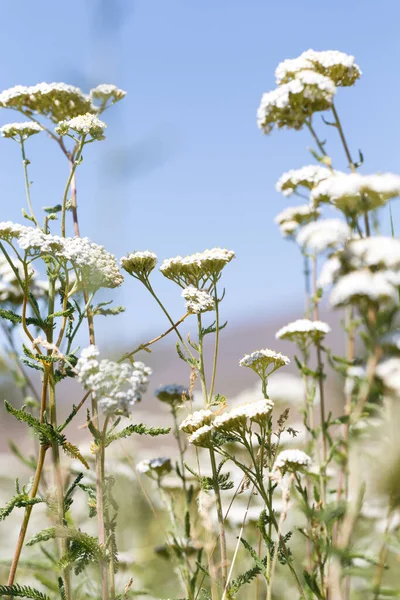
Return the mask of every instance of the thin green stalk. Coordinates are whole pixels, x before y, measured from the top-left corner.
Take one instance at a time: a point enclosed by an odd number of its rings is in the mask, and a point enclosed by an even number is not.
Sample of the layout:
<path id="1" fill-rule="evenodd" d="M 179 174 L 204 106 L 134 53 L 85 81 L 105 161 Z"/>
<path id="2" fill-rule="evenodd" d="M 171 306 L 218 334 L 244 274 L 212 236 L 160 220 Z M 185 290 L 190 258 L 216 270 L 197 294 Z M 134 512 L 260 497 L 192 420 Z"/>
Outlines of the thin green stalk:
<path id="1" fill-rule="evenodd" d="M 189 509 L 188 502 L 188 494 L 186 480 L 185 472 L 184 455 L 184 449 L 182 443 L 182 439 L 180 433 L 177 417 L 177 413 L 175 407 L 172 407 L 171 412 L 172 412 L 174 427 L 174 435 L 177 441 L 179 451 L 180 461 L 180 467 L 183 487 L 185 495 L 185 499 L 187 504 L 187 508 Z"/>
<path id="2" fill-rule="evenodd" d="M 327 153 L 324 147 L 324 146 L 320 140 L 312 125 L 311 120 L 307 120 L 306 122 L 306 126 L 307 126 L 310 132 L 320 151 L 324 157 L 327 157 Z"/>
<path id="3" fill-rule="evenodd" d="M 31 163 L 27 160 L 26 156 L 25 151 L 24 141 L 21 135 L 20 148 L 21 146 L 22 159 L 24 175 L 25 189 L 27 202 L 31 217 L 33 218 L 35 224 L 37 225 L 37 220 L 34 213 L 33 206 L 31 201 L 30 190 L 30 184 L 28 174 L 28 165 Z"/>
<path id="4" fill-rule="evenodd" d="M 215 313 L 215 342 L 212 374 L 209 397 L 211 403 L 214 391 L 217 368 L 217 364 L 219 347 L 219 303 L 217 289 L 217 283 L 218 282 L 214 281 L 214 291 Z"/>
<path id="5" fill-rule="evenodd" d="M 61 231 L 62 237 L 66 237 L 66 217 L 67 207 L 68 193 L 72 182 L 74 178 L 75 172 L 81 158 L 83 147 L 85 143 L 85 134 L 81 139 L 77 152 L 71 164 L 71 167 L 69 175 L 64 191 L 62 203 Z"/>
<path id="6" fill-rule="evenodd" d="M 222 583 L 222 587 L 225 588 L 227 580 L 228 566 L 226 542 L 224 519 L 222 505 L 220 490 L 217 477 L 217 467 L 215 459 L 215 452 L 211 447 L 209 452 L 212 470 L 214 490 L 216 498 L 217 516 L 218 517 L 220 545 L 221 561 Z"/>

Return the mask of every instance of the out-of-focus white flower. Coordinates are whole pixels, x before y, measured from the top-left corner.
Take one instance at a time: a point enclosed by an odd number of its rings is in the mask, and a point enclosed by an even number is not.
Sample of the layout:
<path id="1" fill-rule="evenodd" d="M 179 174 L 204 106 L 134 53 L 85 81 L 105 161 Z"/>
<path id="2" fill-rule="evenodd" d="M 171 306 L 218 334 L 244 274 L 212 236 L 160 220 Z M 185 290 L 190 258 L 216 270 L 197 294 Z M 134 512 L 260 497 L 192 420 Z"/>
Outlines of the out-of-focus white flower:
<path id="1" fill-rule="evenodd" d="M 61 135 L 66 135 L 71 129 L 82 136 L 90 135 L 92 139 L 96 139 L 99 140 L 104 139 L 104 129 L 108 126 L 96 116 L 90 113 L 85 113 L 87 114 L 77 116 L 69 120 L 60 121 L 55 129 L 55 132 Z"/>
<path id="2" fill-rule="evenodd" d="M 341 268 L 341 263 L 338 257 L 336 255 L 331 257 L 325 261 L 319 275 L 318 282 L 318 287 L 324 288 L 332 285 L 338 276 L 340 272 Z"/>
<path id="3" fill-rule="evenodd" d="M 188 442 L 197 446 L 204 447 L 209 447 L 211 444 L 211 440 L 213 429 L 212 425 L 204 425 L 195 431 L 191 435 L 188 440 Z"/>
<path id="4" fill-rule="evenodd" d="M 123 90 L 112 84 L 101 84 L 96 87 L 90 90 L 90 96 L 92 100 L 96 100 L 101 101 L 102 105 L 105 105 L 111 98 L 111 103 L 113 104 L 121 100 L 126 96 L 127 92 Z"/>
<path id="5" fill-rule="evenodd" d="M 335 50 L 321 51 L 315 51 L 311 49 L 302 53 L 298 58 L 292 59 L 287 59 L 279 64 L 275 73 L 277 84 L 281 84 L 291 80 L 298 72 L 307 69 L 312 69 L 332 79 L 336 86 L 352 86 L 362 74 L 360 68 L 355 62 L 355 57 Z"/>
<path id="6" fill-rule="evenodd" d="M 379 272 L 374 272 L 364 269 L 365 270 L 356 271 L 346 274 L 339 279 L 332 290 L 330 297 L 330 302 L 332 306 L 340 306 L 357 303 L 361 301 L 367 301 L 375 303 L 380 302 L 395 302 L 398 298 L 398 294 L 396 289 L 393 284 L 389 282 L 388 278 L 385 273 Z"/>
<path id="7" fill-rule="evenodd" d="M 0 130 L 2 137 L 15 139 L 18 141 L 24 141 L 29 137 L 36 134 L 40 133 L 43 129 L 39 124 L 32 121 L 26 122 L 18 122 L 7 124 L 1 127 Z"/>
<path id="8" fill-rule="evenodd" d="M 147 459 L 143 460 L 136 465 L 136 470 L 142 474 L 146 474 L 150 476 L 154 475 L 158 478 L 171 472 L 172 468 L 171 459 L 164 457 L 160 457 L 152 459 Z"/>
<path id="9" fill-rule="evenodd" d="M 157 263 L 157 256 L 153 252 L 147 251 L 136 251 L 125 256 L 120 259 L 120 263 L 123 269 L 133 276 L 139 279 L 147 279 L 152 271 L 153 271 Z"/>
<path id="10" fill-rule="evenodd" d="M 393 331 L 386 334 L 382 337 L 380 341 L 381 345 L 387 347 L 391 348 L 395 350 L 400 350 L 400 330 L 398 329 L 397 329 Z"/>
<path id="11" fill-rule="evenodd" d="M 99 351 L 96 346 L 92 345 L 82 350 L 76 366 L 78 377 L 84 388 L 92 391 L 103 411 L 111 415 L 120 414 L 128 415 L 130 407 L 140 400 L 147 389 L 149 378 L 152 371 L 141 362 L 137 361 L 132 363 L 119 363 L 105 359 L 98 361 Z"/>
<path id="12" fill-rule="evenodd" d="M 184 288 L 181 295 L 186 301 L 185 306 L 188 313 L 198 314 L 209 311 L 214 310 L 215 306 L 215 299 L 206 291 L 198 289 L 192 286 L 187 286 L 189 287 Z"/>
<path id="13" fill-rule="evenodd" d="M 274 466 L 274 470 L 278 470 L 282 472 L 290 471 L 293 472 L 301 471 L 307 469 L 311 466 L 312 460 L 307 454 L 300 450 L 296 449 L 288 449 L 279 453 L 275 461 Z"/>
<path id="14" fill-rule="evenodd" d="M 48 84 L 43 82 L 33 86 L 25 86 L 17 85 L 0 93 L 0 106 L 7 108 L 13 108 L 19 110 L 27 110 L 41 114 L 48 117 L 57 123 L 86 113 L 96 111 L 91 102 L 90 97 L 84 94 L 79 88 L 62 83 L 52 83 Z"/>
<path id="15" fill-rule="evenodd" d="M 316 219 L 320 215 L 320 211 L 310 204 L 305 204 L 293 207 L 289 207 L 279 213 L 275 218 L 275 223 L 279 225 L 281 232 L 283 236 L 292 235 L 300 225 L 304 225 Z"/>
<path id="16" fill-rule="evenodd" d="M 308 340 L 316 342 L 322 339 L 325 335 L 331 331 L 329 325 L 321 321 L 312 321 L 308 319 L 299 319 L 281 328 L 276 334 L 276 339 L 284 339 L 294 341 L 303 344 Z"/>
<path id="17" fill-rule="evenodd" d="M 326 167 L 319 165 L 310 165 L 297 169 L 291 170 L 282 174 L 276 184 L 276 190 L 285 196 L 289 196 L 295 192 L 298 187 L 303 187 L 309 190 L 313 189 L 318 184 L 332 175 L 332 171 Z"/>
<path id="18" fill-rule="evenodd" d="M 345 222 L 338 219 L 324 219 L 317 222 L 310 223 L 304 226 L 296 236 L 296 241 L 301 247 L 321 253 L 329 248 L 336 247 L 346 241 L 351 235 L 351 231 L 349 227 Z"/>
<path id="19" fill-rule="evenodd" d="M 365 379 L 366 373 L 364 366 L 352 366 L 347 369 L 345 383 L 344 387 L 344 391 L 346 395 L 351 395 L 359 386 Z"/>
<path id="20" fill-rule="evenodd" d="M 396 269 L 400 268 L 400 240 L 396 238 L 385 236 L 375 236 L 366 238 L 353 240 L 347 245 L 343 254 L 343 260 L 347 262 L 352 268 L 357 269 L 365 267 L 383 268 L 390 269 Z"/>
<path id="21" fill-rule="evenodd" d="M 262 97 L 260 106 L 257 112 L 257 120 L 259 128 L 266 134 L 270 133 L 275 125 L 279 128 L 287 128 L 300 129 L 311 115 L 316 112 L 326 110 L 331 106 L 336 87 L 331 79 L 311 70 L 302 70 L 295 74 L 294 78 L 288 82 L 279 86 L 271 92 L 265 93 Z"/>
<path id="22" fill-rule="evenodd" d="M 172 406 L 176 406 L 182 404 L 186 401 L 190 399 L 191 395 L 189 389 L 184 386 L 176 384 L 171 384 L 163 386 L 156 389 L 155 396 L 161 401 Z"/>
<path id="23" fill-rule="evenodd" d="M 183 257 L 179 256 L 164 260 L 161 265 L 160 270 L 165 277 L 175 282 L 182 287 L 187 287 L 191 285 L 200 289 L 211 280 L 213 281 L 219 278 L 223 269 L 235 256 L 234 251 L 218 248 L 208 250 Z"/>
<path id="24" fill-rule="evenodd" d="M 306 391 L 303 379 L 298 375 L 292 373 L 282 372 L 278 372 L 271 376 L 268 381 L 268 394 L 270 398 L 275 404 L 279 404 L 285 406 L 290 405 L 299 406 L 304 403 L 306 396 Z"/>
<path id="25" fill-rule="evenodd" d="M 290 363 L 290 359 L 282 354 L 269 349 L 264 349 L 255 351 L 250 354 L 246 354 L 239 362 L 240 366 L 251 368 L 253 370 L 263 379 L 279 368 Z M 271 366 L 271 371 L 267 371 Z"/>
<path id="26" fill-rule="evenodd" d="M 205 425 L 209 425 L 212 421 L 214 416 L 212 412 L 208 409 L 202 409 L 200 410 L 188 415 L 182 422 L 178 428 L 186 433 L 193 433 L 198 429 Z"/>
<path id="27" fill-rule="evenodd" d="M 379 363 L 376 369 L 376 376 L 381 379 L 385 388 L 386 388 L 397 396 L 400 396 L 400 358 L 396 357 L 391 357 Z"/>
<path id="28" fill-rule="evenodd" d="M 389 173 L 373 175 L 362 175 L 358 173 L 344 173 L 336 172 L 332 177 L 325 179 L 314 188 L 311 192 L 311 201 L 317 206 L 322 202 L 329 202 L 347 214 L 356 214 L 385 205 L 387 201 L 400 195 L 400 176 Z"/>
<path id="29" fill-rule="evenodd" d="M 273 402 L 267 399 L 263 399 L 255 402 L 249 402 L 238 406 L 215 417 L 212 426 L 217 430 L 228 432 L 234 432 L 242 429 L 246 425 L 247 419 L 255 422 L 264 424 L 268 419 L 273 408 Z"/>

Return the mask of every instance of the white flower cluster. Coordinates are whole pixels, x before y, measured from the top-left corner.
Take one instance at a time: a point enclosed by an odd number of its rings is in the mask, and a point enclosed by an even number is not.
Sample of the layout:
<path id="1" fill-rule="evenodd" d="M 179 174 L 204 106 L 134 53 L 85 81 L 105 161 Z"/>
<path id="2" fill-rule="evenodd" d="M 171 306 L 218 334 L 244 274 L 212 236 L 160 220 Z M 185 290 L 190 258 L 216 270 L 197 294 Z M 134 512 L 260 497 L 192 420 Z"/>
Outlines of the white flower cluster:
<path id="1" fill-rule="evenodd" d="M 400 285 L 400 280 L 393 282 L 392 272 L 373 272 L 363 268 L 363 270 L 355 271 L 348 273 L 339 278 L 332 291 L 330 297 L 330 301 L 331 305 L 337 307 L 357 303 L 364 301 L 375 303 L 390 303 L 398 301 L 398 292 L 395 285 Z"/>
<path id="2" fill-rule="evenodd" d="M 98 360 L 99 352 L 96 346 L 92 345 L 83 349 L 77 362 L 76 369 L 79 379 L 85 389 L 92 391 L 103 411 L 111 415 L 118 414 L 128 415 L 130 407 L 140 400 L 147 389 L 151 369 L 145 366 L 142 362 L 126 363 L 119 363 L 105 359 Z"/>
<path id="3" fill-rule="evenodd" d="M 118 287 L 123 281 L 123 277 L 120 272 L 114 256 L 105 250 L 104 247 L 91 242 L 88 238 L 63 238 L 56 235 L 44 234 L 41 230 L 8 222 L 0 222 L 0 239 L 7 241 L 16 239 L 20 248 L 28 254 L 41 256 L 51 254 L 59 259 L 72 264 L 80 276 L 90 288 L 111 287 Z"/>
<path id="4" fill-rule="evenodd" d="M 279 86 L 274 90 L 263 95 L 257 114 L 258 127 L 266 134 L 270 133 L 275 125 L 279 128 L 286 128 L 300 129 L 306 121 L 314 112 L 327 110 L 331 106 L 336 87 L 331 79 L 311 70 L 303 70 L 296 73 L 290 81 Z"/>
<path id="5" fill-rule="evenodd" d="M 112 84 L 101 84 L 96 87 L 90 90 L 90 96 L 92 100 L 96 100 L 100 101 L 104 105 L 111 99 L 112 104 L 113 104 L 121 100 L 126 96 L 127 92 L 119 88 Z"/>
<path id="6" fill-rule="evenodd" d="M 344 243 L 351 235 L 351 230 L 345 222 L 338 219 L 324 219 L 317 222 L 310 223 L 304 226 L 297 235 L 296 240 L 301 247 L 320 253 L 330 248 L 333 248 Z"/>
<path id="7" fill-rule="evenodd" d="M 79 88 L 62 83 L 40 83 L 33 86 L 25 86 L 17 85 L 0 93 L 0 106 L 7 108 L 13 108 L 19 110 L 26 110 L 38 113 L 46 116 L 57 122 L 90 112 L 94 112 L 97 110 L 92 105 L 90 97 L 84 94 Z"/>
<path id="8" fill-rule="evenodd" d="M 329 325 L 321 321 L 312 321 L 308 319 L 300 319 L 292 322 L 278 330 L 276 334 L 276 339 L 284 339 L 294 341 L 298 343 L 304 343 L 308 340 L 315 342 L 322 339 L 325 335 L 331 331 Z"/>
<path id="9" fill-rule="evenodd" d="M 268 399 L 262 399 L 260 400 L 239 405 L 234 408 L 215 417 L 214 421 L 212 423 L 213 428 L 220 431 L 234 431 L 241 427 L 245 426 L 247 419 L 263 424 L 267 421 L 269 417 L 274 405 L 272 401 Z"/>
<path id="10" fill-rule="evenodd" d="M 239 361 L 239 366 L 248 367 L 252 369 L 263 379 L 276 370 L 281 367 L 290 364 L 290 359 L 282 354 L 269 349 L 262 349 L 246 355 Z M 268 374 L 267 372 L 270 366 L 272 368 Z"/>
<path id="11" fill-rule="evenodd" d="M 396 396 L 400 396 L 400 358 L 396 357 L 392 357 L 383 361 L 377 366 L 376 371 L 376 376 L 381 379 L 385 388 Z"/>
<path id="12" fill-rule="evenodd" d="M 371 268 L 395 269 L 400 270 L 400 240 L 396 238 L 384 236 L 374 236 L 367 238 L 352 240 L 345 248 L 341 256 L 342 262 L 346 263 L 346 266 L 355 269 L 366 267 Z"/>
<path id="13" fill-rule="evenodd" d="M 189 389 L 187 387 L 177 384 L 168 384 L 170 385 L 161 386 L 155 390 L 155 395 L 159 400 L 172 406 L 176 406 L 184 403 L 185 401 L 190 400 L 191 396 Z"/>
<path id="14" fill-rule="evenodd" d="M 235 256 L 234 251 L 218 248 L 214 248 L 183 257 L 179 256 L 164 260 L 160 268 L 160 270 L 165 277 L 177 283 L 182 287 L 187 287 L 192 285 L 198 288 L 202 287 L 210 280 L 214 281 L 219 278 L 223 269 Z"/>
<path id="15" fill-rule="evenodd" d="M 324 180 L 315 187 L 311 193 L 311 200 L 316 206 L 323 202 L 329 202 L 347 214 L 356 214 L 368 210 L 375 209 L 386 204 L 389 199 L 400 196 L 400 176 L 389 173 L 373 175 L 364 175 L 357 173 L 345 173 L 335 172 L 332 176 Z"/>
<path id="16" fill-rule="evenodd" d="M 319 73 L 329 77 L 334 82 L 336 86 L 349 86 L 355 83 L 362 73 L 353 56 L 337 51 L 315 51 L 311 49 L 302 53 L 298 58 L 292 59 L 288 59 L 279 64 L 275 73 L 277 84 L 281 84 L 291 80 L 296 74 L 303 70 L 313 69 Z"/>
<path id="17" fill-rule="evenodd" d="M 59 122 L 55 130 L 61 136 L 67 135 L 70 130 L 74 131 L 82 136 L 90 135 L 92 139 L 100 140 L 104 139 L 104 129 L 108 126 L 96 116 L 90 113 L 85 114 L 76 116 L 71 119 Z"/>
<path id="18" fill-rule="evenodd" d="M 213 418 L 213 413 L 208 409 L 202 409 L 200 410 L 188 415 L 182 422 L 179 427 L 180 430 L 186 433 L 193 433 L 205 425 L 209 425 Z"/>
<path id="19" fill-rule="evenodd" d="M 120 259 L 120 263 L 123 269 L 133 276 L 140 280 L 148 278 L 150 274 L 154 269 L 157 263 L 157 257 L 155 253 L 145 250 L 147 251 L 136 251 L 125 256 Z"/>
<path id="20" fill-rule="evenodd" d="M 25 140 L 29 137 L 36 134 L 40 133 L 42 131 L 42 127 L 37 123 L 30 121 L 26 122 L 16 122 L 7 124 L 1 127 L 0 130 L 2 137 L 15 139 L 20 142 Z"/>
<path id="21" fill-rule="evenodd" d="M 279 225 L 281 232 L 283 236 L 293 235 L 300 225 L 306 224 L 315 219 L 320 215 L 320 211 L 311 204 L 305 204 L 293 207 L 289 207 L 279 213 L 275 218 L 275 223 Z"/>
<path id="22" fill-rule="evenodd" d="M 286 196 L 290 196 L 296 191 L 298 187 L 303 187 L 309 190 L 313 189 L 318 184 L 332 175 L 332 171 L 326 167 L 319 165 L 310 165 L 298 169 L 294 169 L 284 173 L 279 179 L 276 184 L 276 190 Z"/>
<path id="23" fill-rule="evenodd" d="M 25 277 L 22 263 L 18 260 L 11 259 L 14 269 L 10 265 L 4 256 L 0 256 L 0 302 L 18 305 L 23 302 L 24 292 L 17 278 L 15 271 L 17 272 L 20 278 L 24 281 Z M 46 294 L 48 285 L 46 281 L 39 280 L 37 272 L 30 266 L 28 267 L 29 285 L 29 291 L 37 300 Z"/>
<path id="24" fill-rule="evenodd" d="M 211 425 L 203 425 L 192 433 L 188 439 L 189 443 L 202 447 L 206 447 L 210 446 L 212 433 L 213 433 L 214 429 Z"/>
<path id="25" fill-rule="evenodd" d="M 287 471 L 294 472 L 305 470 L 309 468 L 312 462 L 311 458 L 307 454 L 300 450 L 296 449 L 288 449 L 279 453 L 275 461 L 274 466 L 274 470 L 278 470 L 282 472 L 282 473 Z"/>
<path id="26" fill-rule="evenodd" d="M 203 290 L 199 290 L 193 286 L 189 286 L 184 288 L 181 295 L 186 301 L 185 305 L 187 312 L 194 314 L 199 314 L 205 312 L 214 310 L 215 306 L 215 299 L 207 291 Z"/>
<path id="27" fill-rule="evenodd" d="M 171 472 L 172 468 L 171 459 L 166 457 L 160 457 L 152 459 L 147 459 L 143 460 L 136 465 L 137 472 L 151 476 L 154 474 L 158 478 Z"/>

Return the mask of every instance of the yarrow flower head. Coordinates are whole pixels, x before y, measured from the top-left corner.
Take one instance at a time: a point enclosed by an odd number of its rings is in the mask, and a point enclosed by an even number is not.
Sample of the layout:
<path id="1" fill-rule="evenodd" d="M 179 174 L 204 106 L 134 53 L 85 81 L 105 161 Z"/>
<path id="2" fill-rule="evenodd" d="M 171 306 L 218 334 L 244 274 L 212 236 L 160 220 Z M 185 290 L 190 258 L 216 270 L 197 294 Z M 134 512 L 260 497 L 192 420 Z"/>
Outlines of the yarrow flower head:
<path id="1" fill-rule="evenodd" d="M 218 431 L 231 432 L 237 432 L 243 429 L 248 419 L 261 424 L 265 424 L 268 420 L 274 405 L 272 401 L 268 399 L 262 399 L 260 400 L 239 405 L 232 409 L 216 416 L 212 424 L 213 428 Z"/>
<path id="2" fill-rule="evenodd" d="M 328 77 L 334 82 L 336 86 L 351 86 L 358 80 L 362 73 L 353 56 L 335 50 L 323 51 L 315 51 L 310 49 L 302 53 L 298 58 L 292 59 L 287 59 L 279 64 L 275 73 L 277 84 L 285 83 L 293 79 L 300 71 L 312 69 L 321 74 Z"/>
<path id="3" fill-rule="evenodd" d="M 286 472 L 300 472 L 309 468 L 312 462 L 310 457 L 307 454 L 300 450 L 294 449 L 288 449 L 279 453 L 275 461 L 274 466 L 274 470 L 279 470 L 282 474 Z"/>
<path id="4" fill-rule="evenodd" d="M 218 280 L 224 267 L 235 257 L 235 253 L 229 250 L 218 248 L 208 250 L 183 257 L 179 256 L 164 260 L 160 268 L 161 273 L 167 278 L 173 281 L 184 288 L 192 285 L 197 288 L 201 289 L 210 281 L 214 282 Z"/>
<path id="5" fill-rule="evenodd" d="M 185 305 L 187 312 L 194 314 L 198 314 L 209 311 L 214 310 L 215 306 L 215 299 L 207 291 L 203 290 L 199 290 L 192 286 L 190 286 L 183 289 L 182 296 L 186 301 Z"/>
<path id="6" fill-rule="evenodd" d="M 239 361 L 239 365 L 245 367 L 249 367 L 257 373 L 261 379 L 265 380 L 271 374 L 281 367 L 290 364 L 290 359 L 282 354 L 269 349 L 262 349 L 246 355 Z"/>
<path id="7" fill-rule="evenodd" d="M 317 222 L 310 223 L 304 226 L 297 235 L 296 240 L 301 247 L 320 253 L 330 248 L 336 247 L 344 243 L 351 235 L 351 230 L 345 222 L 338 219 L 324 219 Z"/>
<path id="8" fill-rule="evenodd" d="M 7 124 L 1 127 L 0 130 L 2 137 L 7 138 L 11 138 L 15 140 L 20 142 L 24 141 L 31 136 L 39 133 L 43 130 L 41 126 L 37 123 L 30 121 L 26 122 L 18 122 Z"/>
<path id="9" fill-rule="evenodd" d="M 162 476 L 166 475 L 172 471 L 172 466 L 171 459 L 166 457 L 157 457 L 159 458 L 149 459 L 143 460 L 136 465 L 136 469 L 139 473 L 147 475 L 151 477 L 155 477 L 159 480 Z"/>
<path id="10" fill-rule="evenodd" d="M 214 429 L 211 425 L 204 425 L 194 431 L 188 439 L 189 443 L 202 447 L 212 447 L 212 436 Z"/>
<path id="11" fill-rule="evenodd" d="M 171 384 L 159 387 L 155 392 L 155 396 L 161 401 L 165 403 L 170 405 L 171 407 L 175 407 L 182 404 L 186 401 L 190 399 L 191 395 L 189 389 L 184 386 L 176 384 Z"/>
<path id="12" fill-rule="evenodd" d="M 0 302 L 14 305 L 18 305 L 22 304 L 24 297 L 24 291 L 21 287 L 16 274 L 17 273 L 21 279 L 25 278 L 23 266 L 21 262 L 10 257 L 13 267 L 11 267 L 6 257 L 0 256 Z M 28 267 L 29 287 L 29 291 L 37 300 L 45 296 L 47 292 L 46 281 L 38 280 L 38 273 L 30 266 Z"/>
<path id="13" fill-rule="evenodd" d="M 105 359 L 98 361 L 99 351 L 96 346 L 92 345 L 82 350 L 76 366 L 78 377 L 84 388 L 92 391 L 103 411 L 111 416 L 122 414 L 127 416 L 131 407 L 137 402 L 141 400 L 142 396 L 147 390 L 149 379 L 152 371 L 141 362 L 125 363 L 119 363 Z"/>
<path id="14" fill-rule="evenodd" d="M 289 207 L 279 213 L 275 218 L 275 223 L 279 225 L 281 232 L 284 236 L 291 235 L 297 230 L 300 225 L 304 225 L 316 219 L 320 215 L 320 211 L 311 204 L 306 204 L 293 207 Z"/>
<path id="15" fill-rule="evenodd" d="M 345 248 L 341 255 L 341 260 L 348 267 L 355 269 L 359 269 L 365 267 L 376 269 L 394 269 L 398 270 L 400 267 L 400 240 L 392 237 L 378 235 L 362 239 L 352 240 Z"/>
<path id="16" fill-rule="evenodd" d="M 214 416 L 212 412 L 208 409 L 202 409 L 200 410 L 188 415 L 182 422 L 179 427 L 180 430 L 186 433 L 193 433 L 198 429 L 205 425 L 209 425 L 212 421 Z"/>
<path id="17" fill-rule="evenodd" d="M 312 321 L 308 319 L 300 319 L 292 322 L 278 330 L 276 334 L 276 339 L 283 339 L 293 341 L 300 345 L 304 345 L 310 342 L 316 343 L 323 339 L 324 336 L 331 331 L 329 325 L 321 321 Z"/>
<path id="18" fill-rule="evenodd" d="M 276 190 L 285 196 L 289 196 L 296 192 L 298 187 L 303 187 L 309 190 L 313 189 L 318 184 L 332 175 L 332 171 L 326 167 L 319 165 L 310 165 L 304 167 L 286 172 L 280 177 L 276 184 Z"/>
<path id="19" fill-rule="evenodd" d="M 117 102 L 121 100 L 126 96 L 127 92 L 123 90 L 112 84 L 101 84 L 96 87 L 90 90 L 90 96 L 92 100 L 96 100 L 101 102 L 101 108 L 104 108 L 108 101 L 111 100 L 111 104 L 115 104 Z"/>
<path id="20" fill-rule="evenodd" d="M 363 270 L 351 272 L 339 278 L 332 290 L 330 297 L 330 302 L 332 306 L 337 307 L 355 304 L 368 304 L 388 303 L 390 304 L 398 300 L 398 292 L 391 279 L 390 275 L 386 272 L 372 272 L 364 268 Z"/>
<path id="21" fill-rule="evenodd" d="M 391 357 L 379 363 L 376 369 L 376 375 L 382 382 L 384 386 L 390 393 L 400 397 L 400 358 L 396 357 Z"/>
<path id="22" fill-rule="evenodd" d="M 108 126 L 96 116 L 90 113 L 85 113 L 87 114 L 77 116 L 71 119 L 59 122 L 59 123 L 55 129 L 56 133 L 62 135 L 67 135 L 70 130 L 74 131 L 82 136 L 90 135 L 92 139 L 100 140 L 104 140 L 104 129 Z"/>
<path id="23" fill-rule="evenodd" d="M 279 86 L 274 90 L 263 95 L 257 114 L 258 127 L 266 134 L 270 133 L 275 125 L 279 128 L 286 128 L 301 129 L 305 123 L 315 112 L 329 109 L 336 91 L 336 87 L 332 80 L 311 70 L 302 70 L 295 74 L 294 78 L 289 82 Z"/>
<path id="24" fill-rule="evenodd" d="M 131 253 L 120 259 L 120 264 L 124 270 L 134 277 L 140 280 L 146 280 L 154 269 L 157 263 L 157 256 L 153 252 L 147 251 L 136 251 Z"/>
<path id="25" fill-rule="evenodd" d="M 46 116 L 57 123 L 63 120 L 70 119 L 76 116 L 90 112 L 94 113 L 96 111 L 91 102 L 90 97 L 84 94 L 79 88 L 62 83 L 40 83 L 33 86 L 25 86 L 17 85 L 0 93 L 0 106 L 6 108 L 13 108 L 19 110 L 26 110 Z"/>
<path id="26" fill-rule="evenodd" d="M 317 185 L 311 192 L 311 200 L 317 206 L 322 202 L 329 202 L 341 210 L 348 215 L 356 215 L 362 212 L 375 209 L 386 204 L 389 199 L 400 196 L 400 176 L 389 173 L 373 175 L 362 175 L 358 173 L 348 173 L 350 174 L 336 172 L 332 177 L 326 179 Z"/>

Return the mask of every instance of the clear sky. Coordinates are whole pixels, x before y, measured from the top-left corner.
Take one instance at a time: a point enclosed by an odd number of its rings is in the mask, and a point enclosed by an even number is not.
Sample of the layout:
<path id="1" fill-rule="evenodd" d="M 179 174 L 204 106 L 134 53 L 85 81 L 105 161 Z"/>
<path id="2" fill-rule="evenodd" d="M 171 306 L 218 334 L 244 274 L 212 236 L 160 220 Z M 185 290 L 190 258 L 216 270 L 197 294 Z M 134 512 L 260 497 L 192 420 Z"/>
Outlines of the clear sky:
<path id="1" fill-rule="evenodd" d="M 280 173 L 312 162 L 306 147 L 312 143 L 306 132 L 274 132 L 267 138 L 257 129 L 255 115 L 262 93 L 273 88 L 276 63 L 309 49 L 338 49 L 354 55 L 364 74 L 355 88 L 338 90 L 337 103 L 352 151 L 362 148 L 365 158 L 363 172 L 400 171 L 400 84 L 400 45 L 398 39 L 400 4 L 397 0 L 339 0 L 329 3 L 318 0 L 201 0 L 89 0 L 6 2 L 0 4 L 2 20 L 0 86 L 5 89 L 16 84 L 34 84 L 41 81 L 61 81 L 80 86 L 85 91 L 99 83 L 114 83 L 129 92 L 125 100 L 106 113 L 107 141 L 90 145 L 78 173 L 81 231 L 117 255 L 138 249 L 152 249 L 161 258 L 198 251 L 217 245 L 236 250 L 238 258 L 226 269 L 224 280 L 227 290 L 223 313 L 234 323 L 298 306 L 303 309 L 301 261 L 295 246 L 281 238 L 272 218 L 289 203 L 273 190 Z M 124 340 L 159 331 L 166 323 L 138 283 L 131 279 L 118 293 L 108 292 L 103 296 L 128 305 L 127 313 L 102 326 L 102 336 L 116 331 Z M 56 146 L 47 138 L 29 140 L 28 154 L 31 161 L 32 194 L 36 207 L 59 203 L 68 169 Z M 20 208 L 24 203 L 22 172 L 17 146 L 7 139 L 0 142 L 1 219 L 20 220 Z M 156 273 L 154 282 L 177 318 L 183 310 L 179 289 Z M 328 149 L 340 169 L 346 166 L 334 132 L 316 118 L 321 137 L 328 135 Z M 15 114 L 0 113 L 0 124 L 15 120 Z M 400 217 L 399 207 L 394 207 L 395 218 Z"/>

